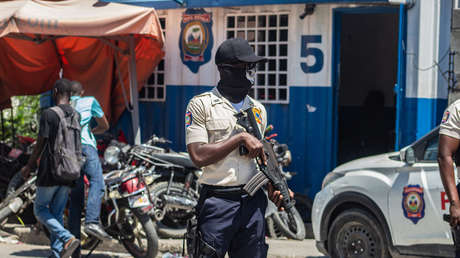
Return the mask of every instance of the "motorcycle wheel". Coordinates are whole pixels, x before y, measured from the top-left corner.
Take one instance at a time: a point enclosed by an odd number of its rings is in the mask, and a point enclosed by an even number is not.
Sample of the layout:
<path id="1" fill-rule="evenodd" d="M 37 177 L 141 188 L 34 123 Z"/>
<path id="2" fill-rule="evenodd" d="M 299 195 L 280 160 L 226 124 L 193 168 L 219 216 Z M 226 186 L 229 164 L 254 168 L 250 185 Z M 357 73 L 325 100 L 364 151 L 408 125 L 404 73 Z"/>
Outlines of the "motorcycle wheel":
<path id="1" fill-rule="evenodd" d="M 305 230 L 305 226 L 303 222 L 302 218 L 299 213 L 295 207 L 292 210 L 292 214 L 294 219 L 295 227 L 295 231 L 292 226 L 289 225 L 289 220 L 287 212 L 283 211 L 278 211 L 274 213 L 269 217 L 273 220 L 273 224 L 276 229 L 275 232 L 278 231 L 283 235 L 291 239 L 299 240 L 303 240 L 306 234 Z M 267 217 L 268 230 L 270 230 L 270 225 Z M 271 232 L 268 233 L 271 234 Z"/>
<path id="2" fill-rule="evenodd" d="M 158 238 L 153 221 L 151 219 L 148 215 L 136 210 L 131 210 L 134 216 L 132 221 L 127 221 L 124 223 L 129 223 L 123 225 L 131 228 L 134 234 L 130 237 L 125 236 L 120 240 L 126 249 L 133 257 L 138 258 L 145 258 L 156 257 L 158 250 Z M 145 249 L 143 238 L 146 238 L 147 245 Z"/>
<path id="3" fill-rule="evenodd" d="M 314 238 L 312 226 L 311 215 L 312 208 L 313 204 L 313 200 L 306 195 L 298 193 L 295 193 L 294 197 L 295 201 L 296 201 L 295 206 L 301 216 L 304 223 L 305 224 L 306 236 L 305 238 L 309 239 L 313 239 Z"/>
<path id="4" fill-rule="evenodd" d="M 167 210 L 162 220 L 157 222 L 157 231 L 159 235 L 163 238 L 168 238 L 179 239 L 183 238 L 186 232 L 187 220 L 193 216 L 192 211 L 187 211 L 180 209 L 173 208 Z M 164 204 L 161 198 L 161 195 L 166 193 L 168 186 L 168 182 L 159 182 L 161 183 L 154 184 L 150 186 L 150 192 L 154 202 L 154 207 L 163 207 Z M 170 194 L 173 195 L 184 196 L 184 192 L 187 198 L 190 198 L 198 202 L 199 194 L 191 188 L 188 192 L 185 192 L 185 184 L 177 182 L 173 182 L 170 187 Z"/>
<path id="5" fill-rule="evenodd" d="M 283 237 L 283 235 L 275 224 L 271 215 L 265 218 L 266 224 L 266 235 L 270 238 L 274 239 L 278 239 Z"/>
<path id="6" fill-rule="evenodd" d="M 11 179 L 8 185 L 6 192 L 6 197 L 7 197 L 12 194 L 21 186 L 25 183 L 25 181 L 22 176 L 20 172 L 17 172 Z M 16 215 L 20 217 L 24 224 L 33 224 L 37 223 L 37 221 L 34 215 L 33 210 L 33 205 L 29 205 L 24 209 L 22 213 Z M 2 224 L 6 223 L 7 219 L 3 220 L 5 221 L 0 222 L 0 224 Z"/>

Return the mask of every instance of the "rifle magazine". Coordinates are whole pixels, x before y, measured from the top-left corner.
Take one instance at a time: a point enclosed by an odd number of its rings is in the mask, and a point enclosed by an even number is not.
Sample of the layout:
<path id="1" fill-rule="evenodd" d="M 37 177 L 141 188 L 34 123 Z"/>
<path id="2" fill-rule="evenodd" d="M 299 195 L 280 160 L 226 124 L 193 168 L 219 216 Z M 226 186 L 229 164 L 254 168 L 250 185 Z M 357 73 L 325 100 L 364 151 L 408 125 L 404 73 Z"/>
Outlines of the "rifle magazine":
<path id="1" fill-rule="evenodd" d="M 269 180 L 265 175 L 265 174 L 259 171 L 256 175 L 252 177 L 249 181 L 243 188 L 250 196 L 254 196 L 255 193 L 263 186 L 267 183 L 269 182 Z"/>

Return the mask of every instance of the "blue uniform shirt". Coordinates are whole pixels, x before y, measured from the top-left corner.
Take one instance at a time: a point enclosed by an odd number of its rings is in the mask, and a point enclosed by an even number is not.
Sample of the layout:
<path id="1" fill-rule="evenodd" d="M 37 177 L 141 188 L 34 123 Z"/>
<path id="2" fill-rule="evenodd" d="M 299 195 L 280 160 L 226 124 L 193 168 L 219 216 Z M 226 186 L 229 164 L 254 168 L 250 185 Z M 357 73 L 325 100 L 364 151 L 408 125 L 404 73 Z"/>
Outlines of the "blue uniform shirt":
<path id="1" fill-rule="evenodd" d="M 71 99 L 72 105 L 75 109 L 81 116 L 81 136 L 82 144 L 90 145 L 97 149 L 97 144 L 94 136 L 91 131 L 90 124 L 92 118 L 95 117 L 99 118 L 103 117 L 104 113 L 99 103 L 95 98 L 90 96 L 86 97 L 73 96 Z"/>

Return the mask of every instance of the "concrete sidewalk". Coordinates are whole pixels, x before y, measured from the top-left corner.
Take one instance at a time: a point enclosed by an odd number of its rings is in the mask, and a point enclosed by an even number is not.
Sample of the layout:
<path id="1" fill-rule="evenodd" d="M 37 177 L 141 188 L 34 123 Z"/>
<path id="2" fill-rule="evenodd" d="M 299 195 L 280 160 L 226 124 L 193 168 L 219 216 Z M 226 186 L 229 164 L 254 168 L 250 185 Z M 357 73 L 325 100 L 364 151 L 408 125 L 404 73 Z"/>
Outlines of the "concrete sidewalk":
<path id="1" fill-rule="evenodd" d="M 43 232 L 36 230 L 31 227 L 24 227 L 20 225 L 8 224 L 3 229 L 13 235 L 3 236 L 0 240 L 0 257 L 46 257 L 49 243 L 48 239 Z M 268 258 L 314 258 L 325 257 L 316 249 L 314 240 L 294 241 L 296 240 L 276 240 L 268 239 L 269 249 Z M 112 241 L 106 241 L 98 247 L 95 255 L 90 257 L 99 258 L 106 258 L 131 257 L 126 252 L 123 246 L 114 240 Z M 182 249 L 183 241 L 175 239 L 159 239 L 159 255 L 156 257 L 162 257 L 164 253 L 178 254 L 182 254 Z M 8 246 L 8 248 L 3 248 L 3 245 Z"/>

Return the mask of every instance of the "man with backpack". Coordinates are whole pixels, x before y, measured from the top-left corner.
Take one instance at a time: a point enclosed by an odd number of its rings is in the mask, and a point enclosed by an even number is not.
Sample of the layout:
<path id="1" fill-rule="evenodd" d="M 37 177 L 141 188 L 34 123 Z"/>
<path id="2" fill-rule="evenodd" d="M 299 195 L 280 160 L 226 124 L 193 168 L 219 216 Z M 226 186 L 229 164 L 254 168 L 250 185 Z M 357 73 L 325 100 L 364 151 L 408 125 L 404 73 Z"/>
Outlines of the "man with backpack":
<path id="1" fill-rule="evenodd" d="M 74 110 L 70 104 L 71 90 L 71 84 L 69 80 L 65 79 L 60 79 L 55 82 L 53 90 L 53 95 L 56 105 L 43 111 L 40 120 L 39 132 L 36 145 L 30 158 L 26 166 L 20 170 L 24 178 L 29 177 L 31 171 L 37 167 L 37 162 L 40 157 L 36 183 L 37 187 L 36 196 L 34 206 L 34 213 L 38 221 L 44 225 L 50 232 L 51 248 L 51 257 L 59 258 L 65 258 L 70 257 L 75 250 L 80 245 L 80 241 L 63 226 L 63 213 L 69 196 L 70 188 L 80 176 L 80 170 L 83 162 L 81 152 L 79 114 Z"/>
<path id="2" fill-rule="evenodd" d="M 106 131 L 109 127 L 108 122 L 100 105 L 96 99 L 90 96 L 82 97 L 84 93 L 82 85 L 77 81 L 72 81 L 72 91 L 71 104 L 81 117 L 80 124 L 82 128 L 81 139 L 83 156 L 85 157 L 85 163 L 82 168 L 82 174 L 76 186 L 71 190 L 69 216 L 69 230 L 78 238 L 80 238 L 82 208 L 84 207 L 84 180 L 83 176 L 85 175 L 89 181 L 89 190 L 86 204 L 85 219 L 85 225 L 84 229 L 85 233 L 93 236 L 100 240 L 107 240 L 111 238 L 100 225 L 99 222 L 101 203 L 105 188 L 101 165 L 98 154 L 96 141 L 93 134 L 100 134 Z M 77 258 L 81 256 L 79 248 L 72 257 Z M 90 125 L 93 119 L 97 122 L 97 126 L 92 129 Z"/>

